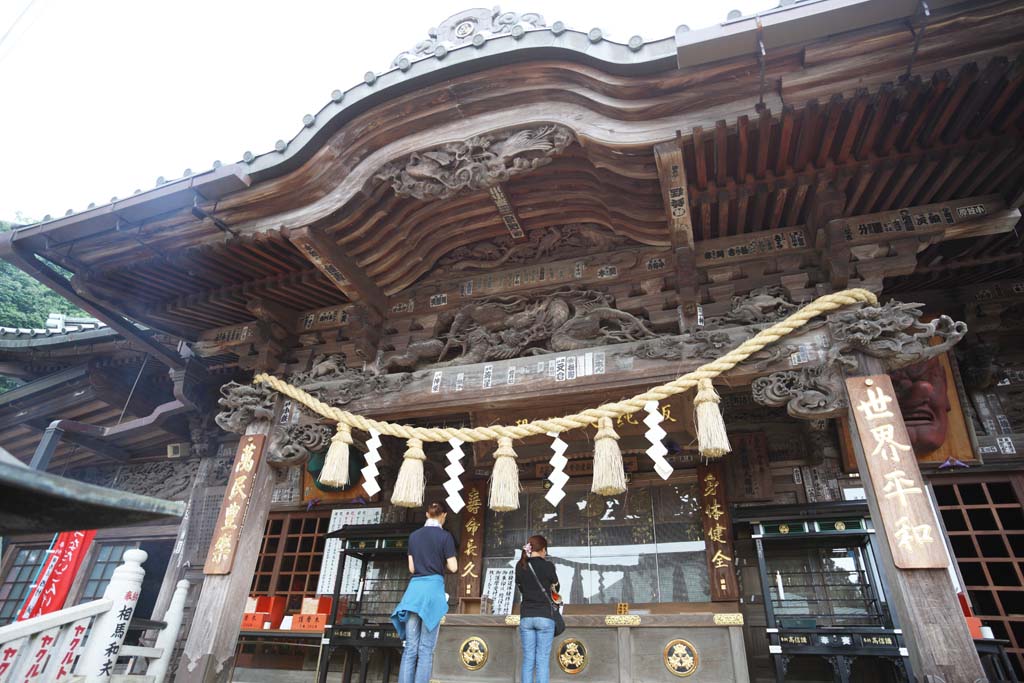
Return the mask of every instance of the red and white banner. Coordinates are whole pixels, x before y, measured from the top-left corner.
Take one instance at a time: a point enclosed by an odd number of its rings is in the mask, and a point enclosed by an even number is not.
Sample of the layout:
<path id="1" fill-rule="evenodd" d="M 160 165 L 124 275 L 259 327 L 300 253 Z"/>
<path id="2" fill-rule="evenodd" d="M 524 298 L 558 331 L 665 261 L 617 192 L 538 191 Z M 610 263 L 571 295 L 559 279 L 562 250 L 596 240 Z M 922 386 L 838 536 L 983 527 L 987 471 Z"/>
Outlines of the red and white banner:
<path id="1" fill-rule="evenodd" d="M 72 583 L 79 570 L 86 555 L 89 546 L 96 534 L 95 530 L 84 531 L 60 532 L 47 554 L 35 581 L 20 610 L 17 619 L 19 621 L 56 611 L 63 607 Z"/>

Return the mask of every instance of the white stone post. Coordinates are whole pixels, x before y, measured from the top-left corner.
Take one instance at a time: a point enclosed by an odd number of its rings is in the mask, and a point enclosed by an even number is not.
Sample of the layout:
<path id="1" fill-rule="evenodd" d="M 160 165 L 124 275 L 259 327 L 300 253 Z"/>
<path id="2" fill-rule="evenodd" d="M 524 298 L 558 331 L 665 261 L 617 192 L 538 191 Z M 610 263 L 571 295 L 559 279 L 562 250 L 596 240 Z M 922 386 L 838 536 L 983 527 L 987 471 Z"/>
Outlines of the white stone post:
<path id="1" fill-rule="evenodd" d="M 160 649 L 161 653 L 160 657 L 150 662 L 147 668 L 146 675 L 153 678 L 153 683 L 163 683 L 169 667 L 183 619 L 183 615 L 189 584 L 188 580 L 182 580 L 177 583 L 176 588 L 162 621 L 166 622 L 166 627 L 160 631 L 155 643 L 155 648 Z"/>
<path id="2" fill-rule="evenodd" d="M 81 658 L 75 670 L 76 675 L 84 676 L 85 683 L 105 683 L 110 680 L 135 607 L 138 600 L 145 572 L 141 565 L 148 557 L 147 553 L 139 549 L 128 549 L 123 556 L 123 563 L 115 569 L 102 598 L 112 601 L 111 609 L 95 618 Z"/>

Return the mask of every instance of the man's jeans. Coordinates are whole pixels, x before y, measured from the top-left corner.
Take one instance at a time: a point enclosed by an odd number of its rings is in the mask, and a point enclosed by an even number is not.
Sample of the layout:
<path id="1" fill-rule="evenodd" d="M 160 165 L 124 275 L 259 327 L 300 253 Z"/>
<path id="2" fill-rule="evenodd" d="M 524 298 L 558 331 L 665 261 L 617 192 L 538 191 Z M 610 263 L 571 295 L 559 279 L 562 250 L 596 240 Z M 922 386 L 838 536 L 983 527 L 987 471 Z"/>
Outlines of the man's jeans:
<path id="1" fill-rule="evenodd" d="M 522 683 L 549 683 L 549 676 L 550 656 L 554 636 L 555 624 L 553 619 L 541 617 L 527 617 L 520 620 L 519 631 L 522 647 Z"/>
<path id="2" fill-rule="evenodd" d="M 428 631 L 417 613 L 410 613 L 406 626 L 406 638 L 402 655 L 398 679 L 398 683 L 429 683 L 432 667 L 433 655 L 439 633 L 440 625 L 433 631 Z M 550 650 L 550 637 L 548 646 Z"/>

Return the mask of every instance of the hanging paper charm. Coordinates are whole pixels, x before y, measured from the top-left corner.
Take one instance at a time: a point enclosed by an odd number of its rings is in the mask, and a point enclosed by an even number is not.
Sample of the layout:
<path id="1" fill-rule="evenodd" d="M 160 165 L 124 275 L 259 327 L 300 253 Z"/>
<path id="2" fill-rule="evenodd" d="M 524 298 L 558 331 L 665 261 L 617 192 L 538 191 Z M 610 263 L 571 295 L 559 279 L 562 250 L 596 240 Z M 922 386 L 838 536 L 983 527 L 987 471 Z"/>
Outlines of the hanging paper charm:
<path id="1" fill-rule="evenodd" d="M 369 431 L 370 437 L 366 442 L 367 450 L 365 457 L 366 465 L 360 470 L 364 480 L 362 486 L 367 495 L 371 497 L 379 493 L 381 489 L 376 479 L 379 474 L 376 464 L 382 459 L 379 453 L 379 449 L 382 444 L 379 432 L 371 428 Z"/>
<path id="2" fill-rule="evenodd" d="M 653 461 L 655 470 L 662 479 L 666 479 L 673 473 L 674 469 L 666 460 L 667 449 L 662 442 L 667 433 L 659 425 L 664 419 L 659 409 L 658 401 L 647 401 L 644 409 L 649 415 L 642 421 L 650 428 L 644 435 L 652 445 L 645 451 Z"/>
<path id="3" fill-rule="evenodd" d="M 463 441 L 454 437 L 449 440 L 452 449 L 446 454 L 450 464 L 444 469 L 450 478 L 443 485 L 448 494 L 446 502 L 452 513 L 459 513 L 466 504 L 459 491 L 464 488 L 460 478 L 465 470 L 459 461 L 465 456 L 461 448 Z"/>
<path id="4" fill-rule="evenodd" d="M 563 455 L 569 446 L 565 441 L 561 440 L 557 432 L 547 432 L 548 436 L 553 438 L 551 445 L 553 454 L 549 461 L 553 469 L 547 479 L 552 484 L 545 496 L 546 500 L 553 506 L 557 506 L 566 494 L 563 489 L 570 477 L 563 471 L 569 460 Z"/>

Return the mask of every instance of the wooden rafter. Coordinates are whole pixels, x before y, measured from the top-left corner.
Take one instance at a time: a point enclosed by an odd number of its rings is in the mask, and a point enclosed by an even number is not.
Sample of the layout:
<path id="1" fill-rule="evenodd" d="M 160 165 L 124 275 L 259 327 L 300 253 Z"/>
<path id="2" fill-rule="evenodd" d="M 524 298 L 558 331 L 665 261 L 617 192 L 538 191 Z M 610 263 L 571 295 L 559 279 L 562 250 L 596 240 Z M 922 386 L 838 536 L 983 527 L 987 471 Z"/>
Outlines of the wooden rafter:
<path id="1" fill-rule="evenodd" d="M 287 237 L 302 253 L 309 261 L 328 277 L 331 281 L 351 302 L 363 304 L 378 317 L 383 319 L 386 309 L 386 297 L 383 291 L 374 283 L 360 266 L 334 242 L 321 231 L 309 226 L 288 231 Z"/>
<path id="2" fill-rule="evenodd" d="M 685 315 L 695 315 L 696 311 L 692 310 L 699 301 L 696 293 L 697 275 L 692 218 L 688 196 L 688 187 L 682 149 L 677 140 L 655 144 L 654 153 L 666 215 L 666 219 L 672 242 L 677 279 L 677 287 Z"/>

